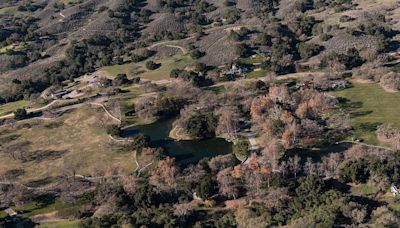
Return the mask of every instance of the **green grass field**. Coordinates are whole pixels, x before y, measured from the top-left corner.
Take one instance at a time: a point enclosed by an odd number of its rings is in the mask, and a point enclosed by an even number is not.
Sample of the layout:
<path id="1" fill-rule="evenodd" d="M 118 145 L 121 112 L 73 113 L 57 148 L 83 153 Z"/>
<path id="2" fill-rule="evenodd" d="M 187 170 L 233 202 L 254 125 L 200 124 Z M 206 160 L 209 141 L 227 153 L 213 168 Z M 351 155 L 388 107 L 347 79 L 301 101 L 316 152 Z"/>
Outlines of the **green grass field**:
<path id="1" fill-rule="evenodd" d="M 5 105 L 0 105 L 0 116 L 6 115 L 11 113 L 19 108 L 27 107 L 29 104 L 29 102 L 24 100 L 19 100 L 21 101 L 12 102 L 4 104 Z"/>
<path id="2" fill-rule="evenodd" d="M 351 118 L 351 123 L 355 128 L 355 137 L 364 139 L 366 143 L 375 144 L 380 144 L 377 139 L 375 133 L 377 125 L 378 126 L 385 123 L 391 123 L 396 127 L 400 127 L 400 93 L 389 93 L 384 90 L 377 84 L 366 84 L 354 83 L 354 87 L 333 93 L 334 96 L 347 99 L 347 101 L 341 103 L 344 108 L 349 111 Z"/>
<path id="3" fill-rule="evenodd" d="M 260 70 L 254 71 L 252 71 L 246 74 L 245 78 L 248 79 L 254 78 L 252 79 L 254 79 L 267 76 L 267 72 L 265 70 L 261 69 Z"/>
<path id="4" fill-rule="evenodd" d="M 138 76 L 144 79 L 155 80 L 169 79 L 169 77 L 171 70 L 177 68 L 182 69 L 190 65 L 194 62 L 189 55 L 176 55 L 165 59 L 161 61 L 153 60 L 157 63 L 161 63 L 161 67 L 155 70 L 147 70 L 145 66 L 146 60 L 138 63 L 129 63 L 121 65 L 117 65 L 109 66 L 101 68 L 110 74 L 115 76 L 120 73 L 124 73 L 130 76 Z"/>
<path id="5" fill-rule="evenodd" d="M 257 54 L 249 57 L 244 58 L 240 58 L 238 59 L 239 63 L 244 64 L 252 64 L 259 63 L 263 62 L 265 58 L 261 55 Z"/>
<path id="6" fill-rule="evenodd" d="M 369 195 L 373 195 L 377 193 L 378 191 L 377 187 L 374 186 L 369 184 L 359 184 L 351 187 L 350 191 L 351 191 L 353 195 L 362 195 L 364 196 Z"/>

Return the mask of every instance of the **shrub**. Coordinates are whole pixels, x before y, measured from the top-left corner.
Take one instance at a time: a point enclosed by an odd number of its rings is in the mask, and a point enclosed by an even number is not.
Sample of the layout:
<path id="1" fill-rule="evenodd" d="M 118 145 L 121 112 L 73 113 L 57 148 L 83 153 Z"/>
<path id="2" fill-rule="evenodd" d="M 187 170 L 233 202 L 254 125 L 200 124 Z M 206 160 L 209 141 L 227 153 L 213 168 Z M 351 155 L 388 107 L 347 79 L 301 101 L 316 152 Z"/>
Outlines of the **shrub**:
<path id="1" fill-rule="evenodd" d="M 190 54 L 193 59 L 198 59 L 204 56 L 205 54 L 206 53 L 201 51 L 197 49 L 192 51 L 191 50 Z"/>
<path id="2" fill-rule="evenodd" d="M 128 78 L 126 74 L 118 74 L 114 80 L 113 79 L 113 84 L 117 86 L 119 86 L 132 83 L 132 81 L 128 79 Z"/>
<path id="3" fill-rule="evenodd" d="M 327 41 L 332 38 L 332 35 L 325 33 L 324 33 L 320 35 L 319 38 L 321 41 Z"/>
<path id="4" fill-rule="evenodd" d="M 302 59 L 307 59 L 313 56 L 318 54 L 321 50 L 322 48 L 323 47 L 317 44 L 309 43 L 301 43 L 297 45 L 298 51 Z"/>
<path id="5" fill-rule="evenodd" d="M 355 19 L 347 15 L 342 15 L 339 20 L 339 21 L 343 23 L 343 22 L 347 22 L 352 21 Z"/>
<path id="6" fill-rule="evenodd" d="M 115 125 L 109 125 L 108 127 L 107 125 L 106 131 L 107 129 L 107 134 L 111 135 L 112 136 L 121 136 L 122 132 L 121 128 L 119 126 Z"/>
<path id="7" fill-rule="evenodd" d="M 236 8 L 231 8 L 233 9 L 228 9 L 225 13 L 224 19 L 225 18 L 227 23 L 230 24 L 234 23 L 238 20 L 240 19 L 240 10 Z"/>
<path id="8" fill-rule="evenodd" d="M 24 108 L 19 108 L 21 109 L 17 109 L 14 113 L 14 117 L 17 121 L 18 120 L 26 119 L 28 116 L 27 110 Z"/>
<path id="9" fill-rule="evenodd" d="M 246 159 L 249 154 L 250 146 L 250 145 L 247 139 L 241 139 L 240 141 L 236 143 L 233 147 L 233 153 L 234 153 L 238 160 L 243 161 Z"/>
<path id="10" fill-rule="evenodd" d="M 156 62 L 149 60 L 151 61 L 147 61 L 146 64 L 146 68 L 149 70 L 154 70 L 160 67 L 161 65 L 162 64 L 154 63 Z"/>

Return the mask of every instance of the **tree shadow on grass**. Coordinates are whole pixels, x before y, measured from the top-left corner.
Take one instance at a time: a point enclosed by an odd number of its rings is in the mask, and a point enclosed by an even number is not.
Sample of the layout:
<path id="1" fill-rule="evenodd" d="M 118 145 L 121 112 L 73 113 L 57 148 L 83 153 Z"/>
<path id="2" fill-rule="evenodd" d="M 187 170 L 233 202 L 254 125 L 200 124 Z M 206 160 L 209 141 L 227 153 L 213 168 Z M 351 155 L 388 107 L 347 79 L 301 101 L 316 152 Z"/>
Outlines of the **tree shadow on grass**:
<path id="1" fill-rule="evenodd" d="M 22 157 L 22 162 L 28 162 L 32 161 L 39 162 L 46 160 L 55 160 L 60 158 L 69 151 L 65 150 L 61 150 L 59 151 L 51 150 L 39 150 L 28 154 L 27 155 Z"/>
<path id="2" fill-rule="evenodd" d="M 350 99 L 343 97 L 339 97 L 336 99 L 338 99 L 340 106 L 344 109 L 349 110 L 353 110 L 361 108 L 363 104 L 361 101 L 351 101 Z"/>
<path id="3" fill-rule="evenodd" d="M 367 123 L 362 123 L 356 126 L 356 128 L 363 131 L 374 132 L 378 129 L 377 128 L 383 123 L 377 122 L 371 122 Z"/>
<path id="4" fill-rule="evenodd" d="M 351 112 L 350 114 L 350 118 L 354 118 L 368 115 L 374 112 L 369 110 L 367 111 L 363 111 Z"/>

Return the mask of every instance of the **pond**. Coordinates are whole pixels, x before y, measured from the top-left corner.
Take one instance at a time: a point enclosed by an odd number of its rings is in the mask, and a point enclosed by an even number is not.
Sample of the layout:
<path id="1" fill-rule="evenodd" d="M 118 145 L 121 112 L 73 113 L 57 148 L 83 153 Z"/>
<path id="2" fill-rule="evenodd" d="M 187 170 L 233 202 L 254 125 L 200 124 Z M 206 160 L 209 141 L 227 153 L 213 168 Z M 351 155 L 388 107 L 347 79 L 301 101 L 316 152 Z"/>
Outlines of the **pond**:
<path id="1" fill-rule="evenodd" d="M 155 147 L 162 147 L 169 156 L 175 157 L 176 161 L 178 165 L 185 165 L 196 162 L 206 157 L 212 157 L 223 154 L 229 154 L 232 150 L 232 144 L 221 138 L 216 138 L 201 140 L 190 140 L 176 141 L 170 138 L 169 137 L 169 132 L 172 127 L 173 119 L 161 120 L 151 124 L 145 125 L 141 125 L 128 128 L 124 131 L 124 136 L 132 136 L 139 133 L 150 136 L 151 137 L 150 146 Z"/>

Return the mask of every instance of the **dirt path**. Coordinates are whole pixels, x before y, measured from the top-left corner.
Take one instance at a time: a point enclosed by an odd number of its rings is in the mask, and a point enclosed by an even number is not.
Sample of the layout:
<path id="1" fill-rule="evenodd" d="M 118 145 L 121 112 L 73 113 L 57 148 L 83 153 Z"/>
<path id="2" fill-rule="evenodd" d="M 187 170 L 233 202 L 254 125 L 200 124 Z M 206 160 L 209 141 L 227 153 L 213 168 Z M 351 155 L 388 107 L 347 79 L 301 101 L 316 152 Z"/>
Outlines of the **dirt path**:
<path id="1" fill-rule="evenodd" d="M 55 100 L 46 105 L 42 107 L 38 108 L 36 108 L 26 109 L 27 113 L 28 114 L 29 114 L 45 110 L 49 108 L 56 103 L 60 101 L 61 100 Z M 4 115 L 0 117 L 0 119 L 14 118 L 14 113 L 9 114 L 5 115 Z"/>
<path id="2" fill-rule="evenodd" d="M 118 118 L 116 117 L 108 111 L 106 107 L 102 104 L 97 102 L 92 102 L 89 104 L 99 106 L 103 108 L 103 109 L 109 117 L 115 120 L 120 124 L 123 122 Z"/>
<path id="3" fill-rule="evenodd" d="M 309 75 L 314 75 L 312 76 L 321 75 L 325 73 L 323 72 L 298 72 L 300 73 L 295 73 L 284 75 L 278 76 L 273 80 L 282 81 L 280 80 L 294 79 L 298 79 L 303 78 Z M 265 77 L 261 77 L 254 79 L 248 79 L 244 78 L 236 81 L 229 81 L 217 83 L 209 87 L 216 87 L 229 85 L 242 80 L 246 81 L 247 79 L 248 81 L 255 80 L 267 81 L 271 80 L 271 77 L 269 76 L 263 76 Z"/>
<path id="4" fill-rule="evenodd" d="M 344 141 L 337 142 L 336 144 L 348 143 L 361 145 L 364 146 L 374 148 L 387 150 L 392 152 L 396 152 L 397 151 L 393 149 L 388 147 L 382 146 L 380 146 L 368 144 L 361 142 L 346 140 L 342 140 Z"/>
<path id="5" fill-rule="evenodd" d="M 185 55 L 187 52 L 187 51 L 184 47 L 177 45 L 176 44 L 176 43 L 193 39 L 197 36 L 193 35 L 186 38 L 178 40 L 172 40 L 162 41 L 153 44 L 146 48 L 151 49 L 152 49 L 158 46 L 163 45 L 167 46 L 168 47 L 179 48 Z M 228 31 L 231 29 L 235 30 L 236 29 L 246 26 L 260 26 L 258 25 L 253 25 L 249 24 L 251 25 L 229 25 L 218 27 L 210 28 L 204 31 L 205 33 L 209 33 L 217 30 L 221 30 Z"/>

